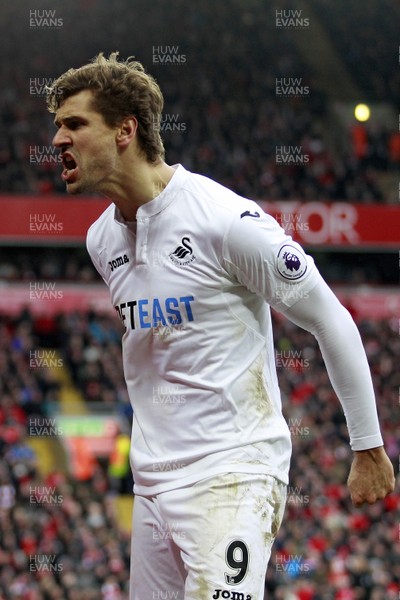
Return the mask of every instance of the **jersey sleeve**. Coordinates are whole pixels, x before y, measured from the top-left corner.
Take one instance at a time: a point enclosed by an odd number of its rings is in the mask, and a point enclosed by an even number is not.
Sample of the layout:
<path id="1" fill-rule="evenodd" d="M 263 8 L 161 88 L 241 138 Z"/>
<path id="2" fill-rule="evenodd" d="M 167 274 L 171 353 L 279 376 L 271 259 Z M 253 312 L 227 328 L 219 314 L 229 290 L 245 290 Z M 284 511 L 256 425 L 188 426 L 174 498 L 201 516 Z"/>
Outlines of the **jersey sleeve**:
<path id="1" fill-rule="evenodd" d="M 238 210 L 226 232 L 223 244 L 223 262 L 225 269 L 243 285 L 253 292 L 264 298 L 271 306 L 280 311 L 285 310 L 307 295 L 317 282 L 319 273 L 311 256 L 307 255 L 299 244 L 288 235 L 273 217 L 263 212 L 256 203 L 248 202 L 249 210 Z"/>
<path id="2" fill-rule="evenodd" d="M 366 355 L 358 329 L 347 309 L 341 304 L 324 280 L 320 276 L 318 284 L 314 288 L 307 299 L 303 299 L 284 312 L 285 316 L 297 325 L 310 332 L 316 337 L 333 387 L 343 407 L 349 432 L 351 448 L 356 451 L 383 446 L 383 441 L 379 424 L 372 379 Z"/>
<path id="3" fill-rule="evenodd" d="M 349 313 L 341 304 L 320 275 L 311 257 L 306 254 L 299 244 L 293 241 L 272 217 L 266 214 L 254 202 L 254 207 L 237 215 L 233 220 L 225 236 L 223 253 L 226 270 L 251 291 L 260 295 L 272 306 L 297 325 L 311 332 L 319 343 L 331 382 L 343 407 L 349 431 L 352 450 L 362 450 L 379 446 L 383 444 L 379 426 L 371 374 L 358 330 Z"/>

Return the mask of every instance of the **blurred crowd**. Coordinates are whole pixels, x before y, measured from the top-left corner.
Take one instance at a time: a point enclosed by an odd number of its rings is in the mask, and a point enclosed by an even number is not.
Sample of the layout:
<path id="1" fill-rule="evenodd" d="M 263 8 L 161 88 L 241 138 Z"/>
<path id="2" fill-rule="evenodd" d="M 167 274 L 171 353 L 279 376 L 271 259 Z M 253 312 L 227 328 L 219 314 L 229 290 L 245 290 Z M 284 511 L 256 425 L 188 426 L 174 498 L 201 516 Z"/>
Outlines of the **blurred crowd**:
<path id="1" fill-rule="evenodd" d="M 95 269 L 85 248 L 79 247 L 73 247 L 66 250 L 62 247 L 39 247 L 29 248 L 0 246 L 0 282 L 8 282 L 12 283 L 23 282 L 43 281 L 71 283 L 79 283 L 86 284 L 101 281 L 100 277 Z"/>
<path id="2" fill-rule="evenodd" d="M 122 58 L 133 54 L 156 77 L 165 95 L 165 107 L 161 127 L 169 163 L 181 162 L 189 169 L 212 177 L 240 194 L 254 199 L 293 198 L 322 201 L 336 199 L 360 202 L 386 202 L 379 182 L 379 173 L 399 167 L 399 150 L 393 154 L 386 132 L 366 132 L 366 153 L 360 158 L 349 139 L 347 152 L 338 154 L 331 149 L 327 111 L 330 99 L 323 96 L 314 72 L 301 56 L 296 45 L 296 35 L 311 35 L 313 30 L 297 31 L 276 26 L 276 6 L 269 6 L 260 0 L 245 3 L 235 0 L 216 3 L 208 0 L 193 5 L 182 0 L 167 3 L 155 0 L 149 12 L 145 0 L 137 0 L 134 7 L 125 0 L 114 0 L 111 20 L 106 0 L 80 2 L 71 0 L 67 10 L 61 5 L 56 8 L 55 17 L 61 20 L 60 28 L 30 27 L 28 8 L 12 3 L 3 6 L 0 27 L 4 44 L 1 72 L 3 84 L 0 94 L 0 192 L 44 194 L 65 193 L 56 154 L 50 145 L 55 131 L 51 116 L 45 111 L 44 86 L 68 68 L 85 63 L 100 51 L 120 50 Z M 352 59 L 360 76 L 360 87 L 366 86 L 373 98 L 382 96 L 382 86 L 389 85 L 386 62 L 374 63 L 370 44 L 362 44 L 353 31 L 351 19 L 339 18 L 343 31 L 332 37 L 340 52 L 343 37 L 359 52 L 342 51 L 343 59 Z M 365 11 L 362 30 L 366 39 L 375 26 L 374 12 Z M 389 19 L 394 8 L 389 2 L 385 19 L 393 30 L 396 21 Z M 36 0 L 37 10 L 47 8 L 44 1 Z M 379 48 L 386 44 L 384 34 L 377 44 Z M 379 7 L 378 0 L 369 0 L 366 4 Z"/>
<path id="3" fill-rule="evenodd" d="M 336 0 L 332 3 L 328 0 L 310 0 L 311 4 L 329 33 L 332 42 L 343 57 L 350 72 L 359 87 L 365 91 L 367 100 L 389 102 L 398 107 L 400 100 L 400 75 L 398 53 L 398 23 L 400 19 L 400 5 L 390 0 L 379 2 L 375 0 L 366 0 L 349 3 L 344 0 Z M 381 30 L 385 32 L 385 36 L 375 36 L 376 26 Z"/>
<path id="4" fill-rule="evenodd" d="M 126 389 L 118 395 L 117 391 L 123 384 L 120 350 L 113 350 L 120 338 L 118 323 L 107 323 L 104 328 L 104 319 L 99 315 L 95 320 L 94 315 L 61 317 L 49 333 L 48 320 L 34 320 L 28 312 L 24 312 L 16 319 L 2 317 L 0 324 L 0 537 L 0 599 L 43 600 L 121 600 L 126 597 L 129 578 L 129 535 L 119 529 L 115 511 L 115 495 L 119 491 L 109 473 L 108 463 L 96 459 L 89 479 L 77 480 L 72 473 L 53 471 L 44 479 L 40 474 L 38 458 L 29 442 L 31 434 L 37 434 L 37 427 L 32 429 L 32 424 L 49 423 L 59 404 L 60 383 L 50 368 L 42 367 L 36 357 L 46 355 L 42 344 L 52 342 L 71 367 L 71 377 L 81 385 L 80 390 L 86 399 L 90 400 L 90 376 L 93 383 L 91 367 L 95 364 L 106 369 L 105 362 L 115 354 L 114 372 L 109 371 L 110 381 L 115 387 L 115 395 L 111 398 L 105 393 L 103 398 L 105 406 L 112 401 L 110 409 L 129 418 L 131 414 L 127 409 Z M 82 348 L 80 375 L 75 361 Z M 103 363 L 96 349 L 101 341 Z M 103 374 L 95 383 L 100 386 L 104 380 Z M 113 331 L 111 336 L 105 335 L 105 330 Z"/>
<path id="5" fill-rule="evenodd" d="M 75 385 L 81 392 L 86 402 L 99 402 L 129 418 L 131 413 L 122 367 L 121 347 L 120 342 L 123 330 L 122 323 L 105 315 L 99 315 L 94 313 L 86 314 L 78 314 L 62 315 L 59 332 L 61 333 L 63 354 Z"/>
<path id="6" fill-rule="evenodd" d="M 25 311 L 15 319 L 2 314 L 0 328 L 0 452 L 2 466 L 0 472 L 0 600 L 82 600 L 126 600 L 129 568 L 129 542 L 127 534 L 119 530 L 115 514 L 113 481 L 108 477 L 106 465 L 98 463 L 89 480 L 76 482 L 70 473 L 53 472 L 44 480 L 39 474 L 38 459 L 30 446 L 27 425 L 32 416 L 44 417 L 53 413 L 58 402 L 59 384 L 49 370 L 30 367 L 31 352 L 50 339 L 44 334 L 43 325 Z M 397 600 L 400 589 L 400 544 L 398 529 L 399 493 L 395 493 L 377 505 L 355 509 L 349 502 L 346 481 L 351 455 L 343 413 L 329 382 L 321 356 L 313 336 L 274 315 L 276 359 L 284 410 L 291 431 L 294 448 L 286 514 L 269 566 L 266 587 L 269 597 L 284 600 Z M 56 319 L 51 341 L 65 360 L 64 367 L 69 370 L 77 387 L 88 401 L 104 402 L 108 408 L 129 418 L 126 390 L 123 381 L 119 343 L 121 331 L 117 318 L 91 313 L 76 313 Z M 362 320 L 359 325 L 370 364 L 378 400 L 378 408 L 387 451 L 396 468 L 400 450 L 399 421 L 392 416 L 397 408 L 400 381 L 396 365 L 400 344 L 397 322 Z M 48 488 L 59 502 L 50 503 L 37 501 L 38 490 Z"/>
<path id="7" fill-rule="evenodd" d="M 25 600 L 121 600 L 126 598 L 129 581 L 129 534 L 118 529 L 113 495 L 103 471 L 99 468 L 89 482 L 78 482 L 68 475 L 56 472 L 43 479 L 38 472 L 34 453 L 22 441 L 2 451 L 3 463 L 0 469 L 0 529 L 2 542 L 0 550 L 0 600 L 18 599 Z"/>

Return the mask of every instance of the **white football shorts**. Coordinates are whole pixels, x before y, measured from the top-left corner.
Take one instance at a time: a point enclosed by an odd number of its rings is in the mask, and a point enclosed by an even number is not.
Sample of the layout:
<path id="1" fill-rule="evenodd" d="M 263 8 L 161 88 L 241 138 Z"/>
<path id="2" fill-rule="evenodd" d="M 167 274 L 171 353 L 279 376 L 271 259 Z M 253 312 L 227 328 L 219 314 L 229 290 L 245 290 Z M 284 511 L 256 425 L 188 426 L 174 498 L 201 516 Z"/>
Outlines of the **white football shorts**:
<path id="1" fill-rule="evenodd" d="M 202 480 L 193 485 L 164 492 L 152 497 L 136 496 L 134 501 L 131 560 L 130 600 L 264 600 L 265 575 L 272 545 L 281 524 L 286 502 L 286 486 L 271 476 L 240 473 L 227 473 Z"/>

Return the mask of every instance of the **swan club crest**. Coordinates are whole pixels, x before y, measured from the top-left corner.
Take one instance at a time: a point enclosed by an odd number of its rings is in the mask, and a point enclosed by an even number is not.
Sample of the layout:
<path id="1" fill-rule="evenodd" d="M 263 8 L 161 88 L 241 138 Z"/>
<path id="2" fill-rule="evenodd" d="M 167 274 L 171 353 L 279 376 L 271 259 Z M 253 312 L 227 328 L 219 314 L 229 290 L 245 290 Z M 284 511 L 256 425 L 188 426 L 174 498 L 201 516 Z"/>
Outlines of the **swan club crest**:
<path id="1" fill-rule="evenodd" d="M 180 266 L 184 266 L 189 264 L 193 262 L 196 258 L 192 248 L 191 241 L 189 237 L 182 237 L 181 241 L 174 251 L 169 254 L 170 260 L 175 264 Z"/>

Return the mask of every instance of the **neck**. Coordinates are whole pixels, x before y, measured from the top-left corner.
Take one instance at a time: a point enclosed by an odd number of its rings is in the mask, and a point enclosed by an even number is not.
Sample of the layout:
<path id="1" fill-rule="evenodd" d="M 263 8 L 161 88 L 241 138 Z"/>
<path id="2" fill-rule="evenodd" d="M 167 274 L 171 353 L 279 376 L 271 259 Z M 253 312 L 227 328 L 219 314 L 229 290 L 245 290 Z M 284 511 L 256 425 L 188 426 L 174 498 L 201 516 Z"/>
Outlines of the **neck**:
<path id="1" fill-rule="evenodd" d="M 135 221 L 137 209 L 142 205 L 152 200 L 160 194 L 166 187 L 175 172 L 174 168 L 168 165 L 161 158 L 158 163 L 154 164 L 143 161 L 134 165 L 129 169 L 124 169 L 118 175 L 118 181 L 115 186 L 104 194 L 113 201 L 120 211 L 124 219 L 128 221 Z"/>

